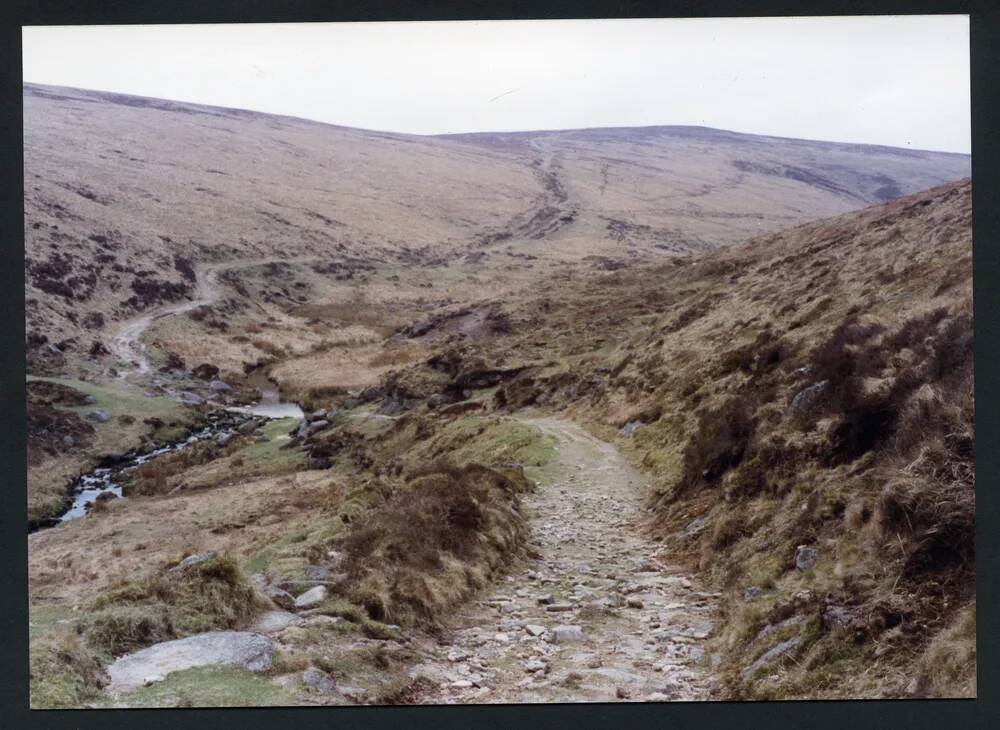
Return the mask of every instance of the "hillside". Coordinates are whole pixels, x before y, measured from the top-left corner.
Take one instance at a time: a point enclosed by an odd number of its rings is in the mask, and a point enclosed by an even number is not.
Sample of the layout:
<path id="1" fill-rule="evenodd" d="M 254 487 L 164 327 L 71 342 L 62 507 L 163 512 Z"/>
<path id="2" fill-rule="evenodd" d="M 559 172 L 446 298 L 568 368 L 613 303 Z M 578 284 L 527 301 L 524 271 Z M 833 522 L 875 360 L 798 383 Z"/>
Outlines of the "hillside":
<path id="1" fill-rule="evenodd" d="M 286 260 L 292 262 L 286 281 L 271 287 L 228 286 L 225 296 L 243 309 L 255 302 L 277 318 L 301 304 L 353 304 L 360 295 L 370 305 L 390 307 L 404 324 L 454 304 L 510 292 L 574 269 L 610 268 L 663 255 L 690 254 L 967 176 L 969 156 L 752 136 L 699 128 L 655 128 L 429 137 L 373 132 L 251 112 L 82 90 L 24 85 L 25 155 L 26 295 L 31 371 L 95 376 L 121 364 L 113 343 L 121 323 L 162 305 L 196 298 L 195 280 L 204 267 L 229 262 Z M 239 346 L 241 360 L 253 362 L 263 352 Z"/>
<path id="2" fill-rule="evenodd" d="M 416 137 L 141 97 L 25 85 L 25 143 L 29 572 L 32 707 L 101 707 L 944 697 L 975 696 L 975 610 L 971 190 L 968 156 L 754 136 L 701 128 L 668 127 Z"/>
<path id="3" fill-rule="evenodd" d="M 733 698 L 968 696 L 975 692 L 974 637 L 975 618 L 970 186 L 967 181 L 750 241 L 696 261 L 614 273 L 547 291 L 545 296 L 508 306 L 509 335 L 475 342 L 455 340 L 446 352 L 384 382 L 387 402 L 417 403 L 449 396 L 455 372 L 497 372 L 492 408 L 511 414 L 538 408 L 590 424 L 596 434 L 620 444 L 651 480 L 652 530 L 674 560 L 686 564 L 723 594 L 719 628 L 709 648 L 723 677 L 719 692 Z"/>

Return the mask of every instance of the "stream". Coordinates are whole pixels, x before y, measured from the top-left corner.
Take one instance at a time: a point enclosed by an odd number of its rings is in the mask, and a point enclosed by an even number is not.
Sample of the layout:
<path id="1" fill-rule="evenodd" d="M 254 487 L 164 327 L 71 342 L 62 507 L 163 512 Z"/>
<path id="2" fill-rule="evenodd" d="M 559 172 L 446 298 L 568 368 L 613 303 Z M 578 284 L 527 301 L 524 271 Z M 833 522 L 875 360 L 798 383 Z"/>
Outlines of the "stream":
<path id="1" fill-rule="evenodd" d="M 123 496 L 122 486 L 135 470 L 160 456 L 179 451 L 199 442 L 211 439 L 224 443 L 249 422 L 262 418 L 269 420 L 287 418 L 303 418 L 304 414 L 297 403 L 282 401 L 277 387 L 262 373 L 255 373 L 247 382 L 261 392 L 260 400 L 255 404 L 247 406 L 232 406 L 212 411 L 208 414 L 209 423 L 181 440 L 144 451 L 138 451 L 105 460 L 93 470 L 77 478 L 71 485 L 72 503 L 68 510 L 51 522 L 52 526 L 86 515 L 92 504 L 105 493 L 119 499 Z"/>

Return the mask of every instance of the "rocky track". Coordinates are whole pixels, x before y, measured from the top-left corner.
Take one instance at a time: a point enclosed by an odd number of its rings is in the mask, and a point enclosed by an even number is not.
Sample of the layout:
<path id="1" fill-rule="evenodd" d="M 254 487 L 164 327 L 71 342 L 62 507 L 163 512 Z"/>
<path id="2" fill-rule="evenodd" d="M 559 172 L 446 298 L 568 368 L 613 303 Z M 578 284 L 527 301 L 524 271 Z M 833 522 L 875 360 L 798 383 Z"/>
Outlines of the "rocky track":
<path id="1" fill-rule="evenodd" d="M 434 681 L 440 687 L 422 701 L 436 703 L 517 703 L 706 700 L 709 680 L 701 666 L 704 652 L 700 644 L 711 629 L 716 595 L 699 591 L 689 577 L 667 563 L 661 549 L 641 532 L 643 477 L 624 460 L 613 445 L 600 441 L 568 421 L 546 418 L 529 421 L 557 440 L 561 476 L 525 498 L 535 537 L 534 557 L 516 566 L 505 581 L 460 612 L 438 644 L 427 647 L 431 658 L 411 671 Z"/>

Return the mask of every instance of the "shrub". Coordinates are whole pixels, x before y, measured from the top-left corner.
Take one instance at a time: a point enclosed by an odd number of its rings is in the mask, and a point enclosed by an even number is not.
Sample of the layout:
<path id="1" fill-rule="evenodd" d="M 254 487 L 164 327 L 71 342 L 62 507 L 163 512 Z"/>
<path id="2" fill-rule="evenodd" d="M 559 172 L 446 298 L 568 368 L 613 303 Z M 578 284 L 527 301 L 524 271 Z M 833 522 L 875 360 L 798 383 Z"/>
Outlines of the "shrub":
<path id="1" fill-rule="evenodd" d="M 235 629 L 247 624 L 263 608 L 263 604 L 232 558 L 221 556 L 174 571 L 159 572 L 143 578 L 118 584 L 104 591 L 93 602 L 91 608 L 100 612 L 92 623 L 87 637 L 104 648 L 127 646 L 137 648 L 144 643 L 219 629 Z"/>
<path id="2" fill-rule="evenodd" d="M 110 607 L 96 612 L 85 621 L 85 638 L 88 645 L 100 653 L 112 656 L 118 656 L 174 637 L 174 632 L 166 607 L 160 603 L 150 606 L 122 606 Z"/>
<path id="3" fill-rule="evenodd" d="M 716 481 L 728 470 L 741 462 L 754 430 L 754 403 L 746 396 L 732 396 L 717 408 L 704 410 L 700 414 L 696 432 L 686 445 L 683 454 L 683 471 L 681 479 L 681 488 L 688 489 L 702 482 L 711 483 Z"/>
<path id="4" fill-rule="evenodd" d="M 432 621 L 474 589 L 484 584 L 487 576 L 502 565 L 507 557 L 518 548 L 524 535 L 517 497 L 530 486 L 522 474 L 513 470 L 502 471 L 473 464 L 459 467 L 446 463 L 438 463 L 411 474 L 406 488 L 390 496 L 385 503 L 357 522 L 343 544 L 348 596 L 366 610 L 371 619 L 396 621 L 414 619 Z"/>

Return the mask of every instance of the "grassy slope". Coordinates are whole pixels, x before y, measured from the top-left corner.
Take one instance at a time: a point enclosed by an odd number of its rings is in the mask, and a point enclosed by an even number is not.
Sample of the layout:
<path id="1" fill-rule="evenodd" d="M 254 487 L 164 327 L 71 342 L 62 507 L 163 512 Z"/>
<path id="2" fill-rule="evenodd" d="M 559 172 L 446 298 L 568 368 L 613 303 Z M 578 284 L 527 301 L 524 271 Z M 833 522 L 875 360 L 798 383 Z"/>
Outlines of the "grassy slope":
<path id="1" fill-rule="evenodd" d="M 270 440 L 234 439 L 231 449 L 163 466 L 165 491 L 184 483 L 184 493 L 166 495 L 148 490 L 68 526 L 36 535 L 32 547 L 32 702 L 37 708 L 100 704 L 101 667 L 114 656 L 158 641 L 202 630 L 245 627 L 256 611 L 242 576 L 265 572 L 274 583 L 303 579 L 305 565 L 326 565 L 330 550 L 343 549 L 348 578 L 320 610 L 341 624 L 312 626 L 289 633 L 271 674 L 295 673 L 313 664 L 343 682 L 368 687 L 378 701 L 394 702 L 413 690 L 404 670 L 413 662 L 406 655 L 387 660 L 385 652 L 347 647 L 361 641 L 394 637 L 386 622 L 434 622 L 496 575 L 520 548 L 524 533 L 523 516 L 509 508 L 530 485 L 512 464 L 524 464 L 539 479 L 549 473 L 554 455 L 551 443 L 536 430 L 511 419 L 446 420 L 422 417 L 398 430 L 394 421 L 348 419 L 369 459 L 343 458 L 332 471 L 302 471 L 301 449 L 283 449 L 289 424 L 278 420 L 264 428 Z M 182 673 L 163 684 L 122 697 L 114 706 L 244 705 L 255 691 L 257 704 L 297 704 L 317 701 L 308 692 L 280 690 L 265 679 L 237 671 L 209 669 Z M 221 550 L 237 558 L 241 571 L 227 558 L 174 578 L 166 571 L 184 555 L 207 549 Z M 117 568 L 98 573 L 85 545 L 111 546 Z M 394 475 L 374 473 L 390 453 L 406 455 L 406 469 Z M 427 466 L 437 458 L 431 451 L 454 453 L 459 466 Z M 82 612 L 71 611 L 65 600 L 88 608 Z M 473 465 L 477 462 L 498 464 L 496 471 Z M 78 560 L 67 551 L 86 551 Z"/>
<path id="2" fill-rule="evenodd" d="M 654 478 L 656 528 L 685 557 L 723 590 L 724 616 L 714 642 L 727 697 L 864 697 L 968 693 L 974 664 L 943 660 L 955 674 L 930 682 L 914 666 L 923 651 L 961 655 L 969 651 L 973 551 L 970 186 L 967 181 L 752 241 L 690 264 L 617 272 L 602 279 L 551 287 L 540 297 L 509 305 L 513 332 L 501 338 L 464 346 L 461 357 L 528 366 L 498 391 L 496 402 L 512 410 L 531 403 L 562 410 L 608 434 L 632 419 L 644 424 L 622 444 Z M 768 650 L 793 637 L 800 642 L 789 655 L 756 672 L 742 672 Z M 805 571 L 794 567 L 800 544 L 817 551 L 818 563 Z M 440 383 L 418 369 L 405 378 L 432 393 Z M 794 396 L 825 380 L 816 397 L 792 410 Z"/>
<path id="3" fill-rule="evenodd" d="M 165 440 L 178 437 L 194 423 L 191 412 L 176 400 L 161 396 L 148 398 L 134 388 L 119 381 L 89 382 L 75 379 L 57 378 L 37 378 L 29 375 L 28 381 L 40 380 L 64 385 L 95 399 L 95 403 L 76 406 L 58 406 L 83 418 L 92 411 L 105 411 L 113 417 L 105 423 L 94 423 L 94 434 L 85 447 L 71 448 L 53 458 L 46 458 L 41 463 L 29 465 L 27 491 L 28 521 L 42 521 L 56 515 L 66 507 L 68 498 L 67 487 L 72 479 L 95 464 L 102 456 L 123 453 L 141 446 L 146 439 Z M 154 428 L 143 422 L 148 418 L 159 418 L 166 424 L 161 428 Z"/>

